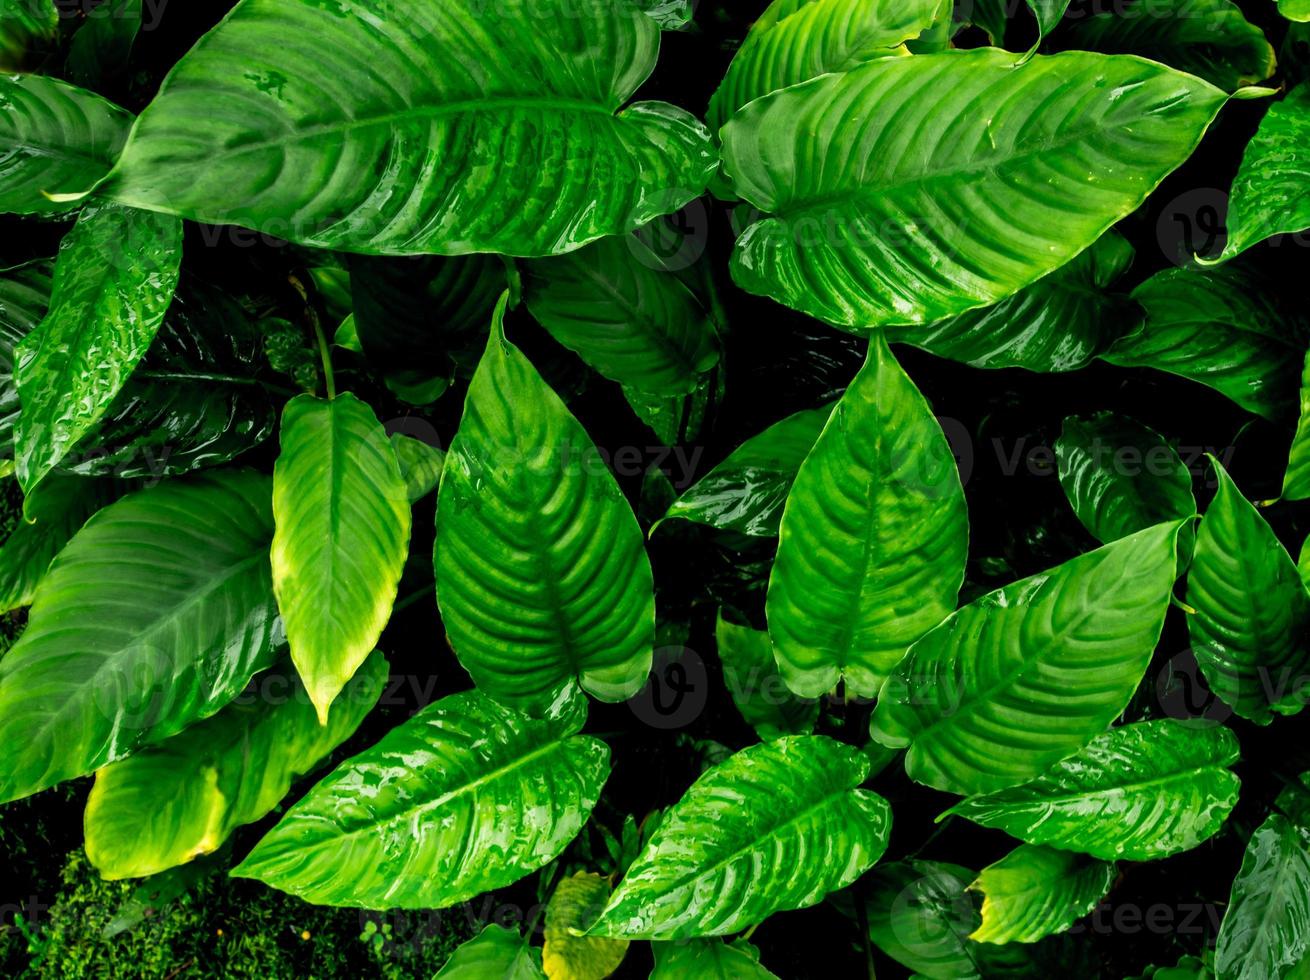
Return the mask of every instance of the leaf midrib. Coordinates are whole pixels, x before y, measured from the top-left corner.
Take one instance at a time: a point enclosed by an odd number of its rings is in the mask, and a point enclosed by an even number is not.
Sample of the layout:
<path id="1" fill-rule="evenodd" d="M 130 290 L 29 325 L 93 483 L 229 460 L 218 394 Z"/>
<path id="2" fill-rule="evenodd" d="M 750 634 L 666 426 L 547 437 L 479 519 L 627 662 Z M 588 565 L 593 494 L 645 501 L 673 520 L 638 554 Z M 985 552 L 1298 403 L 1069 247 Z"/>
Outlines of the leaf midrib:
<path id="1" fill-rule="evenodd" d="M 1135 791 L 1209 773 L 1220 774 L 1230 772 L 1221 762 L 1210 762 L 1190 769 L 1179 769 L 1154 778 L 1119 783 L 1109 787 L 1093 789 L 1080 792 L 1064 791 L 1056 795 L 1036 797 L 1029 801 L 1004 801 L 988 804 L 998 809 L 1012 809 L 1037 805 L 1053 805 L 1076 802 L 1091 797 L 1110 795 L 1119 792 Z M 969 817 L 968 810 L 961 809 L 967 800 L 946 812 Z"/>

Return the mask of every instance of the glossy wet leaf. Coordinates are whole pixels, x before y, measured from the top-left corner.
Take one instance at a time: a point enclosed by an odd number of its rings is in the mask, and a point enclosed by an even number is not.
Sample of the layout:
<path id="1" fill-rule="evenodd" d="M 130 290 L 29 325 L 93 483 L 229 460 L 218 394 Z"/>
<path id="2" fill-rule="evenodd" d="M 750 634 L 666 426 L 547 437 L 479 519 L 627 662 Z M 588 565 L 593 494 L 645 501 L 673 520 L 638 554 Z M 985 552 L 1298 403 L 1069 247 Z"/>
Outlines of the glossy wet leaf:
<path id="1" fill-rule="evenodd" d="M 490 5 L 471 0 L 426 0 L 408 5 L 402 18 L 383 0 L 245 0 L 175 66 L 141 117 L 102 192 L 130 204 L 209 222 L 239 224 L 308 245 L 379 254 L 499 252 L 525 256 L 563 253 L 604 235 L 624 233 L 685 204 L 703 190 L 716 163 L 707 132 L 689 113 L 662 102 L 639 102 L 619 111 L 655 65 L 660 28 L 634 5 L 597 0 L 516 0 Z M 273 65 L 252 64 L 250 51 L 279 51 Z"/>
<path id="2" fill-rule="evenodd" d="M 55 215 L 69 211 L 69 204 L 53 202 L 42 194 L 86 190 L 108 172 L 123 145 L 132 122 L 131 114 L 89 91 L 52 78 L 34 75 L 0 76 L 0 212 L 37 215 Z"/>
<path id="3" fill-rule="evenodd" d="M 1032 943 L 1048 935 L 1064 931 L 1095 908 L 1113 883 L 1116 873 L 1114 864 L 1046 847 L 1022 845 L 998 861 L 984 868 L 969 888 L 984 895 L 981 912 L 982 922 L 969 938 L 976 941 L 997 944 L 1014 942 Z"/>
<path id="4" fill-rule="evenodd" d="M 1303 312 L 1284 308 L 1270 295 L 1266 282 L 1248 269 L 1228 266 L 1203 272 L 1186 269 L 1168 269 L 1152 276 L 1135 289 L 1132 295 L 1145 311 L 1144 323 L 1117 341 L 1102 357 L 1110 363 L 1124 367 L 1144 367 L 1169 372 L 1214 388 L 1250 412 L 1272 419 L 1284 415 L 1295 405 L 1297 382 L 1305 348 Z"/>
<path id="5" fill-rule="evenodd" d="M 428 495 L 437 487 L 444 464 L 445 455 L 443 451 L 423 440 L 397 432 L 391 435 L 390 440 L 405 483 L 408 498 L 411 504 Z"/>
<path id="6" fill-rule="evenodd" d="M 576 703 L 551 718 L 536 721 L 473 690 L 438 700 L 386 734 L 377 744 L 340 765 L 296 803 L 233 872 L 235 876 L 255 878 L 312 903 L 374 908 L 442 908 L 516 881 L 554 859 L 584 825 L 609 773 L 609 751 L 603 742 L 577 733 L 585 720 L 585 706 Z"/>
<path id="7" fill-rule="evenodd" d="M 777 980 L 776 975 L 759 963 L 759 950 L 743 939 L 729 943 L 716 939 L 652 943 L 651 947 L 656 965 L 648 980 L 682 980 L 689 977 L 708 977 L 717 980 Z"/>
<path id="8" fill-rule="evenodd" d="M 886 332 L 892 343 L 903 343 L 980 368 L 1018 367 L 1041 372 L 1071 371 L 1084 367 L 1138 320 L 1140 314 L 1132 300 L 1111 290 L 1133 261 L 1133 247 L 1115 232 L 1108 232 L 1066 265 L 998 303 L 926 325 L 892 328 Z"/>
<path id="9" fill-rule="evenodd" d="M 723 668 L 724 680 L 734 703 L 744 720 L 753 727 L 760 738 L 767 741 L 787 735 L 811 733 L 820 713 L 819 700 L 799 698 L 788 689 L 778 670 L 769 633 L 728 622 L 720 609 L 715 631 L 717 653 Z"/>
<path id="10" fill-rule="evenodd" d="M 46 481 L 32 502 L 32 522 L 20 518 L 0 548 L 0 613 L 5 613 L 30 604 L 52 560 L 93 513 L 112 499 L 112 491 L 102 481 L 63 477 Z"/>
<path id="11" fill-rule="evenodd" d="M 1282 488 L 1283 499 L 1298 500 L 1310 497 L 1310 354 L 1308 352 L 1302 375 L 1300 399 L 1300 412 L 1295 435 L 1290 450 Z"/>
<path id="12" fill-rule="evenodd" d="M 151 876 L 217 850 L 238 826 L 255 822 L 274 809 L 299 777 L 313 770 L 331 751 L 352 734 L 377 701 L 387 678 L 387 663 L 378 653 L 364 664 L 321 726 L 314 705 L 292 672 L 261 674 L 255 687 L 215 715 L 170 738 L 98 770 L 84 813 L 85 845 L 88 858 L 104 879 Z"/>
<path id="13" fill-rule="evenodd" d="M 843 681 L 849 692 L 871 698 L 911 644 L 953 610 L 964 574 L 968 537 L 967 509 L 954 457 L 930 406 L 893 357 L 880 333 L 871 337 L 866 363 L 843 395 L 799 471 L 785 505 L 777 556 L 770 576 L 766 612 L 780 670 L 790 689 L 805 697 L 819 697 Z"/>
<path id="14" fill-rule="evenodd" d="M 1226 0 L 1140 0 L 1103 9 L 1093 8 L 1092 15 L 1069 19 L 1051 39 L 1058 47 L 1146 57 L 1199 77 L 1227 91 L 1262 81 L 1274 73 L 1276 54 L 1260 28 L 1246 19 L 1238 4 Z"/>
<path id="15" fill-rule="evenodd" d="M 723 128 L 724 166 L 741 197 L 770 216 L 747 227 L 732 255 L 732 277 L 743 288 L 839 326 L 854 328 L 935 321 L 999 301 L 1055 270 L 1097 240 L 1115 221 L 1134 210 L 1151 190 L 1189 155 L 1223 101 L 1223 93 L 1204 82 L 1149 62 L 1077 52 L 1035 58 L 1015 69 L 1013 55 L 990 48 L 882 60 L 757 99 Z M 833 161 L 828 167 L 810 165 L 815 158 Z"/>
<path id="16" fill-rule="evenodd" d="M 48 307 L 51 289 L 51 263 L 40 260 L 0 272 L 0 452 L 6 459 L 13 456 L 13 431 L 20 405 L 13 374 L 16 347 L 42 320 Z"/>
<path id="17" fill-rule="evenodd" d="M 1226 222 L 1228 235 L 1221 257 L 1229 258 L 1265 239 L 1281 233 L 1295 233 L 1310 227 L 1310 196 L 1305 192 L 1310 179 L 1310 83 L 1302 83 L 1289 91 L 1283 100 L 1271 104 L 1258 129 L 1247 145 L 1232 185 Z"/>
<path id="18" fill-rule="evenodd" d="M 601 700 L 622 701 L 640 689 L 650 668 L 654 638 L 654 601 L 651 571 L 636 518 L 589 436 L 518 348 L 503 338 L 501 301 L 484 356 L 471 383 L 463 418 L 447 455 L 438 496 L 435 555 L 436 592 L 449 643 L 480 689 L 511 704 L 547 705 L 562 688 L 576 684 Z"/>
<path id="19" fill-rule="evenodd" d="M 280 630 L 271 585 L 268 550 L 272 536 L 271 491 L 267 478 L 243 471 L 166 482 L 111 503 L 84 526 L 56 558 L 38 590 L 24 634 L 0 662 L 0 799 L 15 799 L 98 768 L 218 712 L 241 691 L 254 673 L 271 665 Z"/>
<path id="20" fill-rule="evenodd" d="M 1238 760 L 1238 741 L 1227 728 L 1162 719 L 1123 726 L 1100 734 L 1080 750 L 1029 782 L 988 794 L 969 797 L 946 812 L 1004 831 L 1028 843 L 1080 852 L 1108 860 L 1149 861 L 1189 850 L 1218 832 L 1236 802 L 1240 783 L 1228 768 Z"/>
<path id="21" fill-rule="evenodd" d="M 477 936 L 459 946 L 432 980 L 487 980 L 492 977 L 498 980 L 544 980 L 545 975 L 542 969 L 540 951 L 529 946 L 518 932 L 499 925 L 489 924 Z"/>
<path id="22" fill-rule="evenodd" d="M 671 504 L 664 517 L 686 519 L 720 529 L 761 537 L 776 536 L 787 496 L 803 461 L 812 448 L 831 412 L 830 406 L 800 411 L 788 416 L 742 442 L 722 461 Z"/>
<path id="23" fill-rule="evenodd" d="M 273 583 L 294 663 L 322 722 L 326 722 L 329 704 L 375 647 L 389 619 L 408 551 L 410 528 L 409 495 L 394 450 L 371 408 L 347 391 L 328 401 L 301 394 L 286 405 L 282 415 L 281 448 L 273 473 L 273 506 L 275 529 L 271 552 Z"/>
<path id="24" fill-rule="evenodd" d="M 110 204 L 89 205 L 62 242 L 53 275 L 53 290 L 46 317 L 15 348 L 14 376 L 23 410 L 15 423 L 16 469 L 25 493 L 29 494 L 103 416 L 150 346 L 172 300 L 181 260 L 181 223 L 175 219 Z"/>
<path id="25" fill-rule="evenodd" d="M 618 969 L 628 951 L 629 941 L 573 934 L 586 931 L 605 907 L 612 891 L 606 877 L 596 874 L 579 872 L 560 882 L 546 907 L 544 918 L 543 968 L 549 980 L 603 980 Z"/>
<path id="26" fill-rule="evenodd" d="M 975 872 L 953 864 L 919 860 L 909 860 L 876 868 L 868 878 L 867 918 L 870 938 L 881 951 L 916 974 L 945 980 L 979 977 L 973 945 L 967 938 L 982 922 L 974 901 L 967 889 L 976 876 Z"/>
<path id="27" fill-rule="evenodd" d="M 1175 545 L 1179 524 L 1163 524 L 1144 530 L 984 596 L 955 613 L 916 643 L 882 689 L 870 728 L 875 739 L 891 747 L 907 747 L 906 770 L 912 779 L 936 788 L 964 794 L 993 791 L 1031 779 L 1090 741 L 1124 710 L 1144 673 L 1160 635 L 1175 575 Z"/>
<path id="28" fill-rule="evenodd" d="M 890 808 L 880 796 L 857 788 L 867 775 L 870 765 L 861 752 L 821 736 L 792 736 L 746 748 L 704 773 L 679 801 L 666 811 L 647 847 L 630 866 L 591 934 L 663 940 L 727 934 L 759 922 L 776 911 L 810 906 L 857 878 L 883 854 L 890 828 Z"/>
<path id="29" fill-rule="evenodd" d="M 715 133 L 742 106 L 763 95 L 825 74 L 846 71 L 868 61 L 905 54 L 899 47 L 933 25 L 941 0 L 908 0 L 901 2 L 858 0 L 774 0 L 753 24 L 709 104 L 706 120 Z"/>
<path id="30" fill-rule="evenodd" d="M 1197 611 L 1187 617 L 1193 652 L 1211 690 L 1241 716 L 1266 725 L 1275 714 L 1296 714 L 1305 704 L 1298 686 L 1310 673 L 1310 601 L 1293 561 L 1264 518 L 1255 509 L 1216 460 L 1213 464 L 1219 487 L 1200 524 L 1193 561 L 1187 578 L 1187 603 Z"/>
<path id="31" fill-rule="evenodd" d="M 719 344 L 715 329 L 700 301 L 639 237 L 630 235 L 606 238 L 567 255 L 531 261 L 525 267 L 524 299 L 531 314 L 564 346 L 574 351 L 591 367 L 609 379 L 653 395 L 686 395 L 719 359 Z"/>
<path id="32" fill-rule="evenodd" d="M 32 62 L 41 49 L 52 44 L 57 37 L 59 17 L 53 0 L 19 0 L 4 5 L 0 10 L 0 71 L 11 72 L 22 70 Z"/>
<path id="33" fill-rule="evenodd" d="M 1184 519 L 1197 513 L 1190 473 L 1175 450 L 1157 433 L 1131 418 L 1106 412 L 1086 418 L 1067 417 L 1055 448 L 1060 482 L 1078 518 L 1093 536 L 1107 543 L 1159 523 Z"/>

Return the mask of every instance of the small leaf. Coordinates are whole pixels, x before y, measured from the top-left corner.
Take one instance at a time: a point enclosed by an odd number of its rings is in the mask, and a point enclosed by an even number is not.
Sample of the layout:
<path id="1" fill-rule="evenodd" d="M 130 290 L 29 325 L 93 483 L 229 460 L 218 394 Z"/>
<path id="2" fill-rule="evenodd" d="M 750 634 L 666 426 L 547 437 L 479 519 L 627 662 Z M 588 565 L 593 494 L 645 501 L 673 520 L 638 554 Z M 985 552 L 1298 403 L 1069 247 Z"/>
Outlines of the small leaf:
<path id="1" fill-rule="evenodd" d="M 975 941 L 999 944 L 1014 942 L 1030 943 L 1067 929 L 1078 919 L 1092 911 L 1113 884 L 1116 872 L 1114 864 L 1046 847 L 1022 845 L 998 861 L 983 869 L 970 888 L 984 895 L 981 924 L 969 937 Z"/>
<path id="2" fill-rule="evenodd" d="M 561 880 L 545 910 L 544 943 L 542 952 L 544 972 L 550 980 L 603 980 L 618 969 L 627 951 L 629 941 L 574 934 L 586 931 L 604 909 L 611 892 L 609 882 L 602 875 L 579 872 L 572 877 Z"/>
<path id="3" fill-rule="evenodd" d="M 778 671 L 772 644 L 767 633 L 727 622 L 720 609 L 715 632 L 718 655 L 723 666 L 725 683 L 740 714 L 756 731 L 761 739 L 767 741 L 787 735 L 812 733 L 819 714 L 819 701 L 800 699 L 789 690 Z"/>
<path id="4" fill-rule="evenodd" d="M 290 646 L 291 657 L 322 723 L 326 724 L 329 704 L 374 648 L 389 618 L 408 550 L 410 513 L 407 489 L 392 447 L 371 408 L 348 392 L 326 401 L 304 394 L 288 402 L 282 415 L 281 448 L 273 473 L 274 536 L 271 553 L 273 584 Z"/>
<path id="5" fill-rule="evenodd" d="M 759 964 L 759 952 L 754 946 L 740 939 L 731 943 L 716 939 L 652 943 L 655 966 L 648 980 L 685 980 L 689 978 L 714 978 L 718 980 L 778 980 L 777 976 Z"/>
<path id="6" fill-rule="evenodd" d="M 968 536 L 967 509 L 954 457 L 930 406 L 893 357 L 880 333 L 871 338 L 866 363 L 843 395 L 799 471 L 784 510 L 777 556 L 770 576 L 766 612 L 780 670 L 790 689 L 805 697 L 819 697 L 843 681 L 850 692 L 867 698 L 877 695 L 880 684 L 914 642 L 953 610 L 964 574 Z"/>
<path id="7" fill-rule="evenodd" d="M 445 453 L 423 440 L 396 431 L 390 438 L 406 487 L 408 499 L 411 504 L 425 497 L 437 487 L 444 464 Z"/>
<path id="8" fill-rule="evenodd" d="M 513 882 L 552 861 L 584 826 L 609 772 L 608 749 L 598 739 L 577 734 L 585 720 L 585 705 L 574 701 L 558 716 L 536 721 L 473 690 L 440 699 L 389 732 L 376 745 L 343 763 L 314 787 L 265 836 L 231 874 L 260 880 L 312 903 L 370 908 L 443 908 Z"/>
<path id="9" fill-rule="evenodd" d="M 1119 727 L 1097 736 L 1079 752 L 1060 761 L 1034 780 L 989 794 L 967 798 L 946 812 L 1001 830 L 1026 842 L 1085 853 L 1102 859 L 1153 860 L 1191 849 L 1218 832 L 1238 798 L 1239 779 L 1226 768 L 1238 760 L 1238 741 L 1227 728 L 1200 727 L 1166 718 Z"/>
<path id="10" fill-rule="evenodd" d="M 1201 522 L 1187 584 L 1187 603 L 1197 611 L 1187 617 L 1193 652 L 1211 690 L 1241 716 L 1266 725 L 1276 714 L 1295 714 L 1305 706 L 1304 693 L 1299 687 L 1310 673 L 1310 600 L 1294 563 L 1265 520 L 1243 496 L 1221 465 L 1212 459 L 1219 487 Z"/>
<path id="11" fill-rule="evenodd" d="M 546 980 L 540 962 L 540 952 L 530 947 L 518 932 L 493 924 L 485 927 L 479 935 L 459 946 L 432 980 Z"/>
<path id="12" fill-rule="evenodd" d="M 343 696 L 336 701 L 325 725 L 320 725 L 314 706 L 294 675 L 261 674 L 258 694 L 238 700 L 213 716 L 158 744 L 99 770 L 86 806 L 84 818 L 86 855 L 103 878 L 110 880 L 156 874 L 217 850 L 238 826 L 257 821 L 277 806 L 298 777 L 311 770 L 352 733 L 377 701 L 386 679 L 387 664 L 379 653 L 364 664 Z"/>
<path id="13" fill-rule="evenodd" d="M 1154 526 L 982 597 L 952 615 L 916 643 L 882 688 L 871 725 L 872 736 L 889 747 L 908 747 L 905 763 L 910 778 L 935 788 L 965 794 L 993 791 L 1031 779 L 1088 743 L 1124 710 L 1143 676 L 1161 632 L 1175 576 L 1175 545 L 1179 523 Z"/>
<path id="14" fill-rule="evenodd" d="M 973 978 L 979 975 L 969 936 L 978 926 L 981 920 L 970 893 L 965 890 L 976 877 L 974 872 L 954 864 L 917 860 L 909 860 L 879 867 L 870 875 L 867 890 L 867 918 L 870 938 L 881 951 L 915 973 L 934 978 Z"/>
<path id="15" fill-rule="evenodd" d="M 745 748 L 704 773 L 677 804 L 667 810 L 645 850 L 633 862 L 591 933 L 604 936 L 666 940 L 731 933 L 761 921 L 775 911 L 807 907 L 859 877 L 884 852 L 890 827 L 890 809 L 882 797 L 857 788 L 867 775 L 870 764 L 860 752 L 822 736 L 793 736 Z"/>

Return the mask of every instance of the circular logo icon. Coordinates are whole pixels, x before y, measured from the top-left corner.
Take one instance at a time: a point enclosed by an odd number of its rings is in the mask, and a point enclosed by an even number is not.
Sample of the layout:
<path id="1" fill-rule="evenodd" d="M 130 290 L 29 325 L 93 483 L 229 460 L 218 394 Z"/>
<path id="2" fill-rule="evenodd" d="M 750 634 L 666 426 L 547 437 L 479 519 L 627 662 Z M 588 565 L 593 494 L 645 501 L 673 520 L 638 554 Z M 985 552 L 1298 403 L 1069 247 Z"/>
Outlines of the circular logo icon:
<path id="1" fill-rule="evenodd" d="M 636 717 L 649 726 L 664 730 L 683 728 L 691 724 L 701 715 L 708 699 L 708 677 L 704 662 L 698 654 L 686 647 L 670 646 L 655 649 L 652 670 L 646 685 L 628 703 Z"/>

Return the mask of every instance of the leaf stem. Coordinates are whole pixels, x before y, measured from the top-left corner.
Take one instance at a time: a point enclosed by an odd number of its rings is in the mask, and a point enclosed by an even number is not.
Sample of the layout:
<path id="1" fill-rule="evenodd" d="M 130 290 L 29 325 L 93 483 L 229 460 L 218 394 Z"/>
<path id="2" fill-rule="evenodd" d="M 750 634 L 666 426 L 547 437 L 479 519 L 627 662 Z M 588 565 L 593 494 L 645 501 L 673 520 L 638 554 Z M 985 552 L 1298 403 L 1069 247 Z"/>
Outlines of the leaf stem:
<path id="1" fill-rule="evenodd" d="M 328 342 L 317 312 L 304 285 L 296 275 L 292 274 L 288 278 L 290 283 L 301 297 L 315 334 L 324 374 L 326 397 L 330 402 L 337 395 Z"/>

